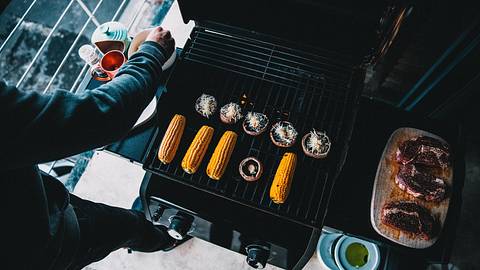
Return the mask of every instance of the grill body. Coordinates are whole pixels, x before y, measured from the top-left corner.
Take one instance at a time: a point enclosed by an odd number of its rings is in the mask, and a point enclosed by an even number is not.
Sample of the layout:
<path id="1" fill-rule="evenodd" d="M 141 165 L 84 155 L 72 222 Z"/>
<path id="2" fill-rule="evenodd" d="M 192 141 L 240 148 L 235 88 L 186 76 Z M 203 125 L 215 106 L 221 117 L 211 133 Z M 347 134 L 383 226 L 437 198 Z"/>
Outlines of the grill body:
<path id="1" fill-rule="evenodd" d="M 197 24 L 172 70 L 166 86 L 167 90 L 159 101 L 157 109 L 159 119 L 142 163 L 148 172 L 141 189 L 147 217 L 155 223 L 168 226 L 174 237 L 194 236 L 246 255 L 247 263 L 254 267 L 262 267 L 266 262 L 287 269 L 301 269 L 312 256 L 322 228 L 334 184 L 346 158 L 365 72 L 355 64 L 353 58 L 328 50 L 305 46 L 271 36 L 218 24 Z M 218 112 L 207 120 L 195 111 L 194 105 L 197 98 L 203 93 L 215 96 L 219 107 L 232 101 L 240 104 L 244 113 L 249 111 L 262 112 L 268 116 L 271 125 L 278 121 L 290 121 L 298 131 L 297 144 L 287 149 L 277 147 L 271 142 L 268 131 L 258 136 L 247 135 L 242 129 L 241 122 L 234 125 L 227 125 L 221 122 Z M 289 197 L 284 204 L 274 204 L 269 197 L 269 190 L 277 167 L 285 151 L 296 152 L 299 158 Z M 233 154 L 225 173 L 219 181 L 209 179 L 205 172 L 208 161 L 221 135 L 228 130 L 233 130 L 239 135 Z M 189 175 L 182 170 L 180 163 L 198 129 L 205 124 L 215 128 L 214 136 L 200 167 L 195 174 Z M 186 129 L 174 160 L 168 165 L 162 164 L 157 158 L 159 145 L 171 118 L 175 114 L 184 114 L 187 119 Z M 328 158 L 321 160 L 307 157 L 302 151 L 301 137 L 313 129 L 325 131 L 333 142 Z M 237 171 L 240 160 L 253 155 L 263 163 L 264 171 L 261 178 L 254 182 L 245 182 Z"/>
<path id="2" fill-rule="evenodd" d="M 242 36 L 196 26 L 167 84 L 167 92 L 159 102 L 158 111 L 162 117 L 143 166 L 150 172 L 254 209 L 314 228 L 321 228 L 333 185 L 345 159 L 362 84 L 363 72 L 350 63 L 348 58 L 328 51 L 309 48 L 299 48 L 292 44 L 264 36 L 253 38 L 247 34 Z M 243 112 L 254 111 L 266 114 L 272 124 L 278 121 L 290 121 L 299 133 L 296 144 L 288 149 L 279 148 L 272 143 L 267 132 L 259 136 L 250 136 L 243 132 L 241 124 L 227 125 L 220 121 L 218 113 L 206 120 L 194 110 L 195 100 L 203 93 L 216 97 L 219 106 L 232 102 L 240 103 Z M 276 205 L 269 199 L 269 189 L 281 157 L 285 151 L 296 152 L 299 158 L 290 194 L 285 204 Z M 234 130 L 239 136 L 233 155 L 225 174 L 220 181 L 210 180 L 204 170 L 219 138 L 227 130 Z M 215 129 L 214 138 L 197 173 L 190 175 L 184 172 L 180 166 L 181 160 L 194 136 L 202 125 L 209 125 Z M 176 156 L 171 164 L 165 166 L 156 158 L 159 144 L 173 114 L 184 114 L 187 119 L 186 129 Z M 332 148 L 327 159 L 319 160 L 308 157 L 301 151 L 301 137 L 313 129 L 326 131 L 332 142 Z M 265 171 L 259 181 L 247 182 L 242 179 L 237 168 L 240 161 L 249 156 L 254 156 L 264 164 Z"/>

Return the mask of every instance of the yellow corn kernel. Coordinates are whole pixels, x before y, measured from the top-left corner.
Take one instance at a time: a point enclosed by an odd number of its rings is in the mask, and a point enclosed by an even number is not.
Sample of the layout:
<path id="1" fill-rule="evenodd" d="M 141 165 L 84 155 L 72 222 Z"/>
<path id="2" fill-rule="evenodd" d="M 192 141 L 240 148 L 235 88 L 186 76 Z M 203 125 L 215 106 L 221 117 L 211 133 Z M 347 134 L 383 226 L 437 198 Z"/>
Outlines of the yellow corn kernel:
<path id="1" fill-rule="evenodd" d="M 196 135 L 194 139 L 188 149 L 182 161 L 181 165 L 184 171 L 190 174 L 192 174 L 196 172 L 202 161 L 207 150 L 209 144 L 213 136 L 214 130 L 212 127 L 206 126 L 202 126 Z"/>
<path id="2" fill-rule="evenodd" d="M 237 138 L 237 134 L 232 131 L 226 131 L 222 136 L 212 155 L 207 167 L 206 172 L 211 179 L 218 180 L 222 177 L 224 173 L 229 161 L 235 146 Z"/>
<path id="3" fill-rule="evenodd" d="M 186 122 L 186 118 L 182 115 L 176 114 L 172 119 L 163 138 L 159 148 L 158 154 L 158 158 L 162 163 L 166 164 L 170 163 L 173 159 L 175 155 L 179 145 L 185 128 Z"/>
<path id="4" fill-rule="evenodd" d="M 278 167 L 271 186 L 270 191 L 270 197 L 274 203 L 280 204 L 285 202 L 288 196 L 291 186 L 295 170 L 296 165 L 297 157 L 295 153 L 287 152 L 283 156 Z"/>

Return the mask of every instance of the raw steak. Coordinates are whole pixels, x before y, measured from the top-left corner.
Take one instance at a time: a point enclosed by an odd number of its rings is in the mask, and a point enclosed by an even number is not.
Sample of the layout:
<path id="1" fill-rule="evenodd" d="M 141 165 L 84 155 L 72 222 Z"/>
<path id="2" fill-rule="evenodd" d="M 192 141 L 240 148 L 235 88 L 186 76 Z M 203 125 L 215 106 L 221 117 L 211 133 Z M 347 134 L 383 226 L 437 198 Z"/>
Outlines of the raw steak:
<path id="1" fill-rule="evenodd" d="M 413 201 L 393 201 L 385 204 L 382 209 L 381 219 L 384 224 L 395 228 L 407 233 L 409 233 L 426 240 L 430 239 L 434 236 L 436 227 L 435 220 L 427 209 Z"/>
<path id="2" fill-rule="evenodd" d="M 411 163 L 420 164 L 428 166 L 445 168 L 449 166 L 450 152 L 449 146 L 434 138 L 426 136 L 420 136 L 420 137 L 413 139 L 405 141 L 400 145 L 396 153 L 396 158 L 399 163 L 403 164 L 407 164 Z"/>
<path id="3" fill-rule="evenodd" d="M 396 184 L 403 190 L 417 198 L 422 199 L 426 201 L 433 201 L 438 202 L 442 201 L 445 197 L 446 193 L 446 185 L 444 181 L 427 172 L 417 170 L 418 167 L 412 164 L 408 164 L 406 165 L 401 165 L 398 173 L 395 178 Z"/>
<path id="4" fill-rule="evenodd" d="M 414 140 L 407 140 L 402 143 L 399 147 L 396 153 L 396 157 L 397 161 L 398 162 L 402 164 L 407 164 L 412 162 L 417 155 L 420 147 L 419 143 Z"/>

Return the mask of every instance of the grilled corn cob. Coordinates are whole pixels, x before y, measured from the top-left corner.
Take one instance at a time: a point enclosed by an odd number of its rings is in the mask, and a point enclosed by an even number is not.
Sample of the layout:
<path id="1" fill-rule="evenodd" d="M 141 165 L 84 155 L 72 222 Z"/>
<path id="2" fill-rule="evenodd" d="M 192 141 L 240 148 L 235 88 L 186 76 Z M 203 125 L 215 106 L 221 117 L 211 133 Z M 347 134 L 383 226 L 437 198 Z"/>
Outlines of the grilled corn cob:
<path id="1" fill-rule="evenodd" d="M 288 196 L 291 186 L 295 170 L 297 158 L 295 153 L 287 152 L 283 156 L 278 167 L 272 184 L 270 190 L 270 197 L 274 203 L 280 204 L 285 202 Z"/>
<path id="2" fill-rule="evenodd" d="M 237 134 L 232 131 L 226 131 L 222 136 L 212 155 L 207 167 L 206 172 L 211 179 L 218 180 L 222 177 L 228 164 L 230 158 L 235 146 L 237 138 Z"/>
<path id="3" fill-rule="evenodd" d="M 178 148 L 181 138 L 183 134 L 186 122 L 186 118 L 182 115 L 175 114 L 172 119 L 162 140 L 158 153 L 158 158 L 162 163 L 166 164 L 170 163 L 173 159 Z"/>
<path id="4" fill-rule="evenodd" d="M 196 135 L 194 139 L 188 149 L 182 161 L 181 165 L 184 171 L 190 174 L 195 173 L 200 165 L 203 158 L 207 150 L 209 144 L 213 136 L 214 130 L 212 127 L 206 126 L 202 126 Z"/>

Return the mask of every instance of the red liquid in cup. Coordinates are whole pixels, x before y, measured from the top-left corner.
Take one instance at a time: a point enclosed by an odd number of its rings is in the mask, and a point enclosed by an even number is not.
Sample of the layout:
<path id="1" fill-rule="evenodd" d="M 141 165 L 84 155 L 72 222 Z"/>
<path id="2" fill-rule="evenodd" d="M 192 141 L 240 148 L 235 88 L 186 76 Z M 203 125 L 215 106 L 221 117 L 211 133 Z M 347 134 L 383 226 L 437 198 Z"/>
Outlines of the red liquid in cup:
<path id="1" fill-rule="evenodd" d="M 100 65 L 103 70 L 108 74 L 111 79 L 113 79 L 116 74 L 117 73 L 119 68 L 125 63 L 126 59 L 123 53 L 124 52 L 114 50 L 106 53 L 102 58 L 100 62 Z"/>

